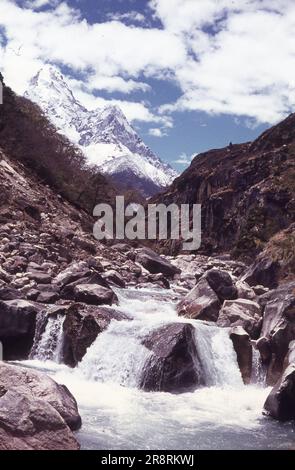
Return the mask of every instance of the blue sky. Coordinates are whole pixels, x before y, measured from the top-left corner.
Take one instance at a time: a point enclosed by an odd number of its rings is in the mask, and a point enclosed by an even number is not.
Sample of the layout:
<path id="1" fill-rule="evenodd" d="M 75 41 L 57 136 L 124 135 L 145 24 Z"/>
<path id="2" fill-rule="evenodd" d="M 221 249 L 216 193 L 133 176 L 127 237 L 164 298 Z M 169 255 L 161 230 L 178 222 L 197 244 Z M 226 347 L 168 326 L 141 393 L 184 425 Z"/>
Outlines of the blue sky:
<path id="1" fill-rule="evenodd" d="M 0 0 L 0 67 L 4 72 L 8 83 L 19 93 L 23 93 L 31 77 L 46 63 L 56 64 L 65 75 L 77 98 L 86 106 L 92 108 L 114 102 L 119 105 L 147 144 L 163 159 L 168 161 L 179 171 L 185 170 L 192 155 L 206 150 L 253 139 L 266 128 L 280 120 L 294 110 L 295 92 L 295 43 L 293 39 L 295 30 L 295 6 L 292 0 L 43 0 Z"/>

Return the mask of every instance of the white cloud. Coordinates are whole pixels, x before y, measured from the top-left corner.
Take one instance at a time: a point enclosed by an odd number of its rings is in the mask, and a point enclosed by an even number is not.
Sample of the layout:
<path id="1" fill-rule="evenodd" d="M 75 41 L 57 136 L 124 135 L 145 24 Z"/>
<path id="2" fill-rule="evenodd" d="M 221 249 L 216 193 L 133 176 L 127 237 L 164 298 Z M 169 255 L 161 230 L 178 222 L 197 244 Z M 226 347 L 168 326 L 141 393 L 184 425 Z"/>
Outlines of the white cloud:
<path id="1" fill-rule="evenodd" d="M 164 130 L 160 128 L 152 128 L 150 129 L 149 130 L 149 135 L 154 137 L 161 138 L 167 136 L 167 132 Z"/>
<path id="2" fill-rule="evenodd" d="M 131 92 L 140 90 L 141 91 L 146 92 L 150 90 L 150 86 L 146 83 L 129 79 L 130 80 L 126 80 L 121 77 L 117 76 L 112 77 L 108 76 L 102 76 L 94 74 L 89 76 L 86 83 L 84 83 L 90 91 L 105 90 L 111 93 L 115 91 L 120 92 L 127 94 L 131 93 Z"/>
<path id="3" fill-rule="evenodd" d="M 252 122 L 275 122 L 293 110 L 295 103 L 295 65 L 294 61 L 295 49 L 293 34 L 295 27 L 295 4 L 293 0 L 242 0 L 236 1 L 222 0 L 218 1 L 212 0 L 171 0 L 168 5 L 165 0 L 153 0 L 152 5 L 166 28 L 181 36 L 192 53 L 189 60 L 175 71 L 175 80 L 180 84 L 183 94 L 178 101 L 161 107 L 162 112 L 193 110 L 205 111 L 210 114 L 232 114 L 238 116 L 248 116 Z"/>
<path id="4" fill-rule="evenodd" d="M 0 63 L 5 72 L 6 81 L 20 94 L 26 89 L 28 81 L 46 61 L 66 66 L 84 77 L 77 86 L 81 101 L 97 103 L 99 99 L 92 96 L 98 91 L 117 92 L 129 94 L 135 91 L 149 92 L 148 78 L 157 78 L 174 81 L 181 90 L 181 96 L 176 102 L 164 103 L 157 114 L 146 101 L 132 102 L 121 100 L 122 109 L 129 114 L 130 119 L 157 123 L 157 128 L 170 127 L 174 124 L 167 114 L 177 111 L 197 110 L 216 115 L 224 113 L 248 119 L 252 126 L 260 122 L 274 123 L 291 111 L 295 104 L 295 43 L 294 39 L 295 21 L 295 0 L 152 0 L 148 3 L 163 25 L 162 29 L 143 27 L 144 16 L 132 11 L 124 15 L 113 15 L 111 20 L 103 23 L 89 24 L 76 9 L 70 7 L 64 0 L 28 0 L 24 5 L 28 8 L 21 8 L 11 0 L 0 0 L 0 25 L 4 27 L 8 42 L 7 47 L 0 46 Z M 50 4 L 51 9 L 42 12 L 37 9 Z M 129 19 L 134 24 L 128 25 Z"/>
<path id="5" fill-rule="evenodd" d="M 24 2 L 24 5 L 26 8 L 37 9 L 41 8 L 45 6 L 56 6 L 59 2 L 59 0 L 28 0 Z"/>
<path id="6" fill-rule="evenodd" d="M 135 23 L 138 23 L 145 24 L 146 20 L 145 16 L 142 14 L 136 11 L 131 11 L 127 13 L 111 13 L 107 15 L 107 18 L 114 21 L 123 21 L 121 22 L 127 21 Z"/>
<path id="7" fill-rule="evenodd" d="M 192 160 L 196 155 L 194 153 L 192 156 L 188 156 L 186 153 L 182 153 L 175 161 L 174 159 L 174 163 L 187 166 L 188 164 L 189 166 Z"/>

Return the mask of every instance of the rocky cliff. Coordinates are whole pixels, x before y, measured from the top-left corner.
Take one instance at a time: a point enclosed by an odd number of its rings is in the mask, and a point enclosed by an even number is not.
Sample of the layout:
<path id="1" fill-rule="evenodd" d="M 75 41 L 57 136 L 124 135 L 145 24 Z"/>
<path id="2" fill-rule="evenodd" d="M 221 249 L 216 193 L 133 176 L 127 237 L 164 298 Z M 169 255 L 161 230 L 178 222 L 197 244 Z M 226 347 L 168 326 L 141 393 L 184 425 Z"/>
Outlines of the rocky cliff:
<path id="1" fill-rule="evenodd" d="M 267 131 L 253 142 L 237 145 L 231 145 L 226 148 L 208 151 L 195 157 L 190 166 L 166 191 L 155 198 L 153 202 L 202 204 L 202 251 L 206 253 L 219 253 L 230 252 L 234 256 L 251 262 L 264 248 L 276 256 L 284 255 L 289 269 L 294 270 L 294 228 L 292 224 L 295 220 L 295 113 L 281 123 Z M 171 247 L 170 242 L 162 245 L 168 252 Z"/>

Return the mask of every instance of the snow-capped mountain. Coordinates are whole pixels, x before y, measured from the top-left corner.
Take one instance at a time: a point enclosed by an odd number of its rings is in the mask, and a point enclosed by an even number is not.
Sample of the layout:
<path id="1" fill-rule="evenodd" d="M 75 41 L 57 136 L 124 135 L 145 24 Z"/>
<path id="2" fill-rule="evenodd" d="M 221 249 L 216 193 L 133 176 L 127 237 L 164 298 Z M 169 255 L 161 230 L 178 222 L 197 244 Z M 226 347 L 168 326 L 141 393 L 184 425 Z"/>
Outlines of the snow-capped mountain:
<path id="1" fill-rule="evenodd" d="M 80 146 L 90 163 L 98 167 L 101 172 L 110 176 L 120 184 L 126 187 L 139 189 L 144 195 L 149 196 L 169 185 L 177 175 L 176 171 L 167 164 L 161 161 L 143 142 L 118 106 L 108 106 L 104 108 L 88 111 L 75 97 L 58 69 L 46 64 L 31 81 L 27 90 L 25 96 L 38 104 L 60 132 L 66 135 L 71 141 Z"/>

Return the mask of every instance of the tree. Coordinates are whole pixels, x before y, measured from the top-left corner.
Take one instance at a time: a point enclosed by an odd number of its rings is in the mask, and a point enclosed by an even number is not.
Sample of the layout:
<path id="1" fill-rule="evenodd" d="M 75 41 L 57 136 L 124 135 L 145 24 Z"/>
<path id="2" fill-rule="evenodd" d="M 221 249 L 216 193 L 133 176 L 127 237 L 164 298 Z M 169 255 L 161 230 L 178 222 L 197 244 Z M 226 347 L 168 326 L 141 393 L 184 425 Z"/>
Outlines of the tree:
<path id="1" fill-rule="evenodd" d="M 2 73 L 0 71 L 0 81 L 2 84 L 3 86 L 4 84 L 4 78 Z"/>

